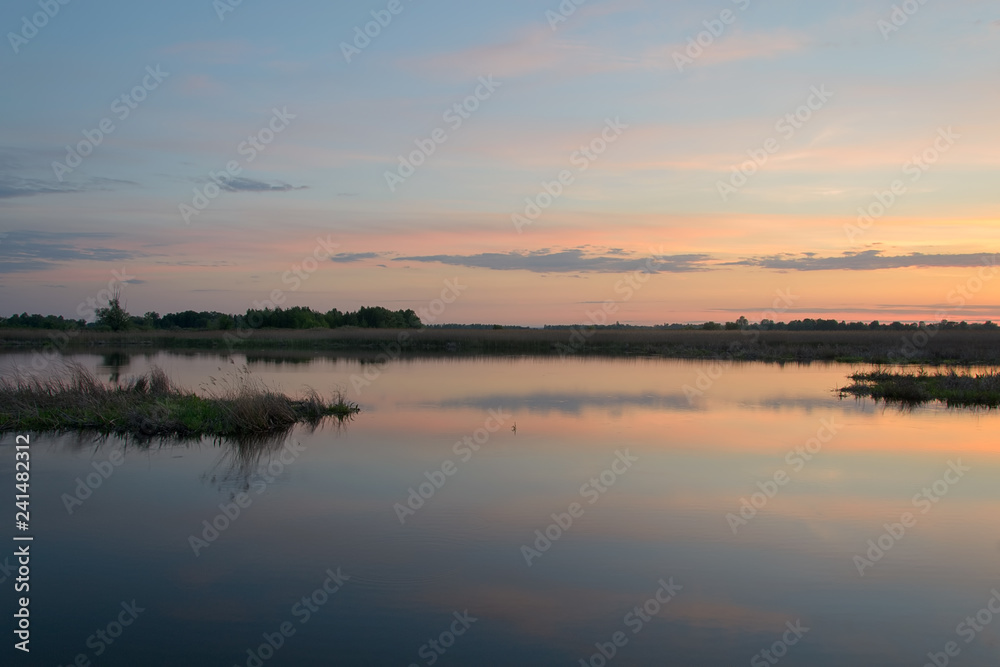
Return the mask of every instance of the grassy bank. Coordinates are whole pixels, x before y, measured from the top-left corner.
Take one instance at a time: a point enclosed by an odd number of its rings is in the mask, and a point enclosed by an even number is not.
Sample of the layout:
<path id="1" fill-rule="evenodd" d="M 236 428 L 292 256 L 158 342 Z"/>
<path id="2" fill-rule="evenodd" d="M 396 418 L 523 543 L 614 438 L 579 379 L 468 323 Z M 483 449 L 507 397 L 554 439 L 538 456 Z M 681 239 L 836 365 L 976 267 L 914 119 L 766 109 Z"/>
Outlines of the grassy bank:
<path id="1" fill-rule="evenodd" d="M 403 330 L 341 328 L 301 330 L 275 329 L 246 330 L 241 334 L 219 331 L 162 331 L 121 333 L 81 331 L 74 335 L 56 334 L 55 340 L 44 330 L 0 329 L 0 347 L 8 350 L 52 347 L 68 352 L 110 349 L 211 349 L 223 351 L 286 350 L 388 353 L 392 356 L 410 353 L 470 355 L 493 354 L 580 355 L 642 355 L 681 358 L 726 358 L 735 360 L 792 362 L 825 361 L 891 363 L 1000 365 L 1000 331 L 939 330 L 934 336 L 894 331 L 776 331 L 755 332 L 647 329 L 460 330 L 440 329 Z"/>
<path id="2" fill-rule="evenodd" d="M 876 370 L 875 371 L 855 373 L 851 377 L 853 384 L 841 390 L 842 395 L 851 395 L 907 405 L 917 405 L 936 400 L 941 401 L 951 407 L 986 407 L 995 408 L 1000 406 L 1000 370 L 977 374 L 949 372 L 939 372 L 932 375 L 925 372 L 905 373 Z"/>
<path id="3" fill-rule="evenodd" d="M 314 392 L 299 401 L 269 389 L 246 373 L 238 373 L 234 379 L 215 382 L 204 397 L 175 387 L 161 369 L 154 369 L 147 374 L 116 385 L 104 384 L 81 366 L 71 366 L 63 377 L 45 380 L 23 377 L 3 380 L 0 384 L 0 431 L 59 431 L 86 430 L 145 438 L 156 436 L 196 437 L 201 436 L 242 437 L 283 432 L 300 422 L 316 423 L 329 416 L 343 419 L 357 412 L 358 408 L 337 395 L 331 404 Z"/>

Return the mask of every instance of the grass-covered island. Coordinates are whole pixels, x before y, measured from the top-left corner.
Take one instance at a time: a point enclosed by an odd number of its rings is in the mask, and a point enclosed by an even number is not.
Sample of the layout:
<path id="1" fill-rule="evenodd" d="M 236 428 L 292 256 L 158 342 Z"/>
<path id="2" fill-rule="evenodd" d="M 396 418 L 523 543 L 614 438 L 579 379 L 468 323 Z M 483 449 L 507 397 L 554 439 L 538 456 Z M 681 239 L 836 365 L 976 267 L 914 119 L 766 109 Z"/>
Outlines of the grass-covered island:
<path id="1" fill-rule="evenodd" d="M 326 417 L 345 419 L 359 411 L 357 406 L 348 402 L 337 392 L 329 403 L 313 390 L 302 399 L 294 399 L 271 390 L 243 369 L 231 378 L 213 379 L 202 396 L 175 386 L 161 369 L 155 367 L 147 373 L 118 384 L 105 384 L 80 365 L 71 365 L 62 377 L 44 379 L 22 376 L 0 381 L 0 431 L 92 431 L 142 438 L 169 436 L 186 437 L 212 436 L 237 438 L 280 433 L 299 423 L 318 423 Z"/>
<path id="2" fill-rule="evenodd" d="M 880 368 L 872 371 L 856 373 L 850 376 L 854 383 L 841 390 L 842 395 L 851 395 L 859 397 L 869 397 L 889 403 L 908 405 L 917 405 L 936 400 L 941 401 L 950 407 L 982 407 L 995 408 L 1000 406 L 1000 370 L 974 374 L 970 372 L 958 373 L 953 369 L 929 375 L 923 368 L 918 372 L 891 372 Z"/>

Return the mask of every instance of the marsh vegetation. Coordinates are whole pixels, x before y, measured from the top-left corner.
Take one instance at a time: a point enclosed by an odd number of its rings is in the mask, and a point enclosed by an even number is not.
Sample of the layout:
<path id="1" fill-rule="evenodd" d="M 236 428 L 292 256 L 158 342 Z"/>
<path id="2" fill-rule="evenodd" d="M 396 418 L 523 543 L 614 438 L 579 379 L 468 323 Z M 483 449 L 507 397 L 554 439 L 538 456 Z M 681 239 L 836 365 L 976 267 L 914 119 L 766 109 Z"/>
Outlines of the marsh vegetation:
<path id="1" fill-rule="evenodd" d="M 19 430 L 62 432 L 80 430 L 147 438 L 157 436 L 197 437 L 201 436 L 242 437 L 280 433 L 299 423 L 317 424 L 329 416 L 343 421 L 360 410 L 348 401 L 337 391 L 329 402 L 312 389 L 303 398 L 292 398 L 271 389 L 243 368 L 228 376 L 210 381 L 202 395 L 175 386 L 162 370 L 154 367 L 148 373 L 115 383 L 102 382 L 81 365 L 71 363 L 61 375 L 45 379 L 20 375 L 0 381 L 0 431 Z"/>
<path id="2" fill-rule="evenodd" d="M 1000 371 L 996 370 L 978 373 L 969 371 L 957 372 L 954 368 L 929 374 L 923 369 L 916 372 L 898 372 L 881 369 L 865 372 L 859 372 L 850 376 L 854 383 L 841 390 L 842 395 L 851 395 L 907 405 L 917 405 L 936 400 L 944 403 L 950 407 L 982 407 L 995 408 L 1000 406 Z"/>

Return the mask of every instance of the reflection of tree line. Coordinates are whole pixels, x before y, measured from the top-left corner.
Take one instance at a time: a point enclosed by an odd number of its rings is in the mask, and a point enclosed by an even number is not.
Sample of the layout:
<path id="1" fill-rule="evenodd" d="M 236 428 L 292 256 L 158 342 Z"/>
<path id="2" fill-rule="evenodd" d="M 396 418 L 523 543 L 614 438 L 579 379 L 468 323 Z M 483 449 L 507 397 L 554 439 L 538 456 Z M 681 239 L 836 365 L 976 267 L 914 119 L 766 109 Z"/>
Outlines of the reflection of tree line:
<path id="1" fill-rule="evenodd" d="M 235 492 L 248 490 L 252 487 L 259 488 L 261 484 L 269 484 L 282 474 L 291 462 L 298 459 L 304 448 L 291 434 L 291 429 L 285 431 L 234 438 L 124 437 L 94 432 L 78 431 L 61 435 L 60 440 L 76 452 L 87 451 L 96 457 L 101 449 L 120 445 L 125 456 L 154 451 L 180 448 L 188 449 L 194 446 L 209 445 L 220 450 L 220 456 L 210 468 L 200 475 L 199 479 L 221 491 Z M 338 437 L 351 419 L 332 420 L 334 434 Z M 319 424 L 304 425 L 307 434 L 312 435 L 317 432 Z"/>
<path id="2" fill-rule="evenodd" d="M 223 449 L 222 455 L 212 468 L 202 474 L 200 479 L 221 491 L 227 491 L 232 493 L 249 491 L 252 487 L 259 493 L 283 474 L 286 468 L 296 461 L 304 450 L 304 446 L 297 440 L 285 433 L 265 437 L 245 438 L 223 441 L 218 439 L 215 444 Z M 336 421 L 336 431 L 339 433 L 345 421 Z M 314 424 L 308 432 L 313 433 L 316 428 Z"/>
<path id="3" fill-rule="evenodd" d="M 338 361 L 338 357 L 319 357 L 313 354 L 291 351 L 276 351 L 250 354 L 245 355 L 246 365 L 252 367 L 258 365 L 280 365 L 303 366 L 310 365 L 316 358 L 328 358 L 334 362 Z M 122 372 L 128 370 L 135 355 L 122 349 L 116 349 L 100 353 L 101 360 L 97 365 L 97 370 L 101 373 L 108 373 L 110 382 L 119 383 Z M 202 359 L 214 362 L 229 362 L 232 358 L 229 354 L 212 355 L 201 352 L 190 352 L 176 351 L 171 354 L 194 359 Z M 150 359 L 155 355 L 139 355 Z"/>
<path id="4" fill-rule="evenodd" d="M 96 366 L 99 372 L 109 374 L 109 381 L 116 384 L 120 382 L 122 369 L 126 369 L 131 365 L 132 355 L 123 351 L 118 350 L 107 352 L 101 354 L 101 362 Z"/>

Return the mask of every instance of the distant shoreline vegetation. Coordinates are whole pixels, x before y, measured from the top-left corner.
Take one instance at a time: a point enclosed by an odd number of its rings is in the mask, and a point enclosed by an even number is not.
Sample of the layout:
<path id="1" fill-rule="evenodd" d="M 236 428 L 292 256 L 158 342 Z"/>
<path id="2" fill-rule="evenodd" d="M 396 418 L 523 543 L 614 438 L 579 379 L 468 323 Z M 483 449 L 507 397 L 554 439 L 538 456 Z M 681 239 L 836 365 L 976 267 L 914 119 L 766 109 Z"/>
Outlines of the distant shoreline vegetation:
<path id="1" fill-rule="evenodd" d="M 185 311 L 163 315 L 150 311 L 141 317 L 130 315 L 115 296 L 107 307 L 96 310 L 96 321 L 90 324 L 84 319 L 69 319 L 59 316 L 22 313 L 0 318 L 0 328 L 39 329 L 66 331 L 76 329 L 99 331 L 135 331 L 174 330 L 227 331 L 242 328 L 264 328 L 297 329 L 353 327 L 370 328 L 419 328 L 423 325 L 414 310 L 392 311 L 382 307 L 363 307 L 354 312 L 342 312 L 336 309 L 323 313 L 304 307 L 265 309 L 248 309 L 243 315 L 233 315 L 212 311 Z"/>
<path id="2" fill-rule="evenodd" d="M 980 323 L 957 322 L 917 323 L 848 322 L 831 319 L 806 319 L 781 322 L 766 319 L 754 324 L 743 316 L 732 322 L 641 326 L 617 323 L 601 325 L 548 325 L 542 328 L 513 327 L 496 324 L 424 324 L 412 309 L 392 311 L 382 307 L 363 307 L 353 313 L 333 309 L 324 314 L 307 307 L 248 309 L 244 315 L 229 315 L 211 311 L 185 311 L 161 316 L 151 311 L 140 317 L 129 315 L 116 291 L 105 306 L 95 311 L 96 323 L 24 313 L 0 319 L 0 347 L 42 347 L 44 357 L 51 358 L 62 350 L 102 346 L 150 346 L 197 349 L 226 347 L 231 351 L 267 348 L 372 351 L 394 358 L 403 353 L 532 354 L 569 356 L 592 354 L 716 359 L 726 361 L 826 361 L 883 363 L 1000 364 L 1000 327 L 991 321 Z"/>
<path id="3" fill-rule="evenodd" d="M 76 329 L 92 331 L 227 331 L 239 328 L 264 329 L 334 329 L 346 327 L 373 329 L 497 330 L 516 331 L 602 330 L 741 331 L 873 331 L 906 332 L 952 330 L 982 331 L 1000 331 L 1000 326 L 992 321 L 976 322 L 942 320 L 938 322 L 847 322 L 843 320 L 810 318 L 780 322 L 766 319 L 759 322 L 750 322 L 743 316 L 732 322 L 668 323 L 655 325 L 609 324 L 604 325 L 550 324 L 539 327 L 475 323 L 424 324 L 412 309 L 394 311 L 381 307 L 363 307 L 353 312 L 334 309 L 324 313 L 304 307 L 265 309 L 249 309 L 242 315 L 225 314 L 215 311 L 185 311 L 163 315 L 150 311 L 141 317 L 131 315 L 113 298 L 108 307 L 96 310 L 96 322 L 59 316 L 22 313 L 0 318 L 0 329 L 35 329 L 65 331 Z"/>
<path id="4" fill-rule="evenodd" d="M 517 329 L 490 325 L 458 328 L 440 327 L 397 329 L 353 327 L 293 329 L 265 328 L 238 331 L 197 329 L 102 331 L 92 327 L 68 330 L 0 328 L 0 349 L 31 351 L 30 367 L 40 369 L 62 354 L 122 351 L 129 354 L 143 349 L 208 350 L 225 353 L 279 353 L 286 356 L 347 353 L 374 360 L 396 359 L 406 355 L 522 355 L 572 357 L 595 356 L 617 356 L 715 360 L 721 363 L 756 361 L 806 363 L 815 361 L 853 363 L 948 365 L 1000 365 L 1000 328 L 986 325 L 934 325 L 869 328 L 849 330 L 790 329 L 791 323 L 780 329 L 710 329 L 686 327 L 549 327 L 542 329 Z"/>

